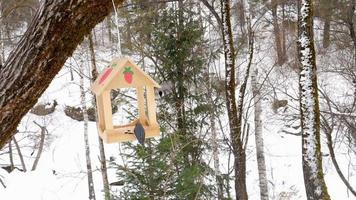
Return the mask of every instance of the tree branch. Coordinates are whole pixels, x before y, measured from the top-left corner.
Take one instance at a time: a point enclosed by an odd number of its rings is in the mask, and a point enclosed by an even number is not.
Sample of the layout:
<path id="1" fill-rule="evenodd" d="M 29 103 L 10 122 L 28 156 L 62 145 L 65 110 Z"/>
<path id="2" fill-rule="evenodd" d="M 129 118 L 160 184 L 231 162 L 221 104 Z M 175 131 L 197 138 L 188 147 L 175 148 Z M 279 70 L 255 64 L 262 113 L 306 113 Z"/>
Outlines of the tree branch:
<path id="1" fill-rule="evenodd" d="M 111 12 L 113 8 L 113 4 L 111 0 L 84 0 L 80 1 L 62 0 L 50 0 L 46 1 L 41 1 L 41 5 L 28 29 L 16 47 L 10 54 L 8 59 L 0 70 L 0 150 L 16 132 L 16 128 L 22 118 L 38 100 L 55 76 L 60 70 L 66 61 L 88 33 Z M 115 0 L 116 5 L 121 4 L 124 0 Z"/>

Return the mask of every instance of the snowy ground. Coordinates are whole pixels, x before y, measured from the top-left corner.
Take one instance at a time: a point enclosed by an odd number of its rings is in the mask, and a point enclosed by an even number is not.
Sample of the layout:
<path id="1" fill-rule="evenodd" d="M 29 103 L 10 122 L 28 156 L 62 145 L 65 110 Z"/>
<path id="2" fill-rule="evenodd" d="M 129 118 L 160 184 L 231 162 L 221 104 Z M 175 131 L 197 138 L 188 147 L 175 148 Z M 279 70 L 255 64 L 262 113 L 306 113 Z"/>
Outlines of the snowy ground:
<path id="1" fill-rule="evenodd" d="M 31 122 L 34 120 L 41 124 L 46 124 L 52 138 L 50 145 L 46 148 L 40 160 L 37 170 L 24 173 L 16 170 L 10 174 L 0 169 L 0 176 L 4 181 L 7 187 L 6 189 L 0 187 L 0 193 L 1 199 L 8 200 L 38 199 L 53 200 L 70 200 L 87 199 L 88 195 L 83 134 L 83 122 L 77 122 L 65 116 L 63 110 L 65 105 L 79 106 L 79 86 L 75 83 L 70 81 L 68 68 L 63 68 L 41 99 L 40 101 L 49 102 L 55 99 L 59 102 L 56 112 L 45 118 L 29 114 L 22 120 L 20 131 L 25 129 L 39 132 L 38 128 Z M 297 136 L 280 133 L 281 124 L 269 108 L 268 102 L 263 100 L 264 114 L 264 125 L 263 130 L 265 142 L 266 160 L 270 195 L 271 199 L 305 199 L 301 161 L 301 139 Z M 329 158 L 324 156 L 324 170 L 329 191 L 333 199 L 352 200 L 352 196 L 348 197 L 346 189 L 336 173 Z M 247 169 L 248 191 L 251 200 L 259 199 L 257 167 L 254 149 L 254 139 L 252 135 L 249 140 Z M 103 199 L 101 175 L 99 169 L 98 137 L 95 123 L 89 122 L 89 132 L 91 148 L 91 154 L 93 165 L 97 199 Z M 106 145 L 107 158 L 112 156 L 120 160 L 119 151 L 119 144 Z M 347 172 L 346 152 L 341 149 L 338 153 L 338 159 L 343 171 Z M 31 148 L 24 148 L 23 153 L 26 157 L 27 168 L 31 167 L 34 158 L 29 157 Z M 112 168 L 109 172 L 109 182 L 118 180 Z M 350 176 L 350 185 L 356 185 L 356 173 Z M 221 168 L 226 168 L 225 163 L 223 158 Z M 3 163 L 9 158 L 1 157 Z M 21 144 L 21 135 L 16 135 Z M 323 153 L 328 153 L 327 149 L 323 149 Z M 111 189 L 119 191 L 119 187 Z"/>

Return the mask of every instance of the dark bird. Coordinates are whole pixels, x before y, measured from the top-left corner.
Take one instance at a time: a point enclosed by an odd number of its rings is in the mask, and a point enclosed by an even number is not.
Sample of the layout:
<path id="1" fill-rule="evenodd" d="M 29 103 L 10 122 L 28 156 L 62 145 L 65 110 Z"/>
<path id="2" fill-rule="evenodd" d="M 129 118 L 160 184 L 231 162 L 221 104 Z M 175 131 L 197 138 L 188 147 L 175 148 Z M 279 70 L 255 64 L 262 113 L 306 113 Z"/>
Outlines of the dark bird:
<path id="1" fill-rule="evenodd" d="M 135 125 L 134 132 L 134 133 L 139 143 L 143 146 L 144 146 L 145 138 L 145 131 L 141 123 L 139 122 Z"/>

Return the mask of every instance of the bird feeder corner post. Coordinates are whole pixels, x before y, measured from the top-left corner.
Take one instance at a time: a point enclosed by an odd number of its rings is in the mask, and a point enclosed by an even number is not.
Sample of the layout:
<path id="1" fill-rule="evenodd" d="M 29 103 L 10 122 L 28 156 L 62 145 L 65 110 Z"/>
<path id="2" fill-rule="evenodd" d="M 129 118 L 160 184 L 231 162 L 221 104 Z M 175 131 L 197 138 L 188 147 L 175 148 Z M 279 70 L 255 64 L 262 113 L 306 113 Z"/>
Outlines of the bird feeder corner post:
<path id="1" fill-rule="evenodd" d="M 147 91 L 147 100 L 148 116 L 150 124 L 150 125 L 154 126 L 158 126 L 158 125 L 156 117 L 156 104 L 155 100 L 154 87 L 152 86 L 148 86 L 146 87 Z"/>
<path id="2" fill-rule="evenodd" d="M 138 87 L 136 88 L 137 92 L 137 99 L 139 115 L 139 119 L 141 124 L 144 124 L 145 120 L 146 122 L 145 106 L 144 89 L 143 87 Z"/>
<path id="3" fill-rule="evenodd" d="M 105 124 L 103 108 L 103 96 L 101 95 L 96 95 L 97 112 L 97 122 L 100 134 L 101 133 L 102 133 L 105 128 Z"/>
<path id="4" fill-rule="evenodd" d="M 102 94 L 102 101 L 103 110 L 104 122 L 105 130 L 112 130 L 113 128 L 112 114 L 111 101 L 110 94 L 110 90 L 104 90 Z"/>

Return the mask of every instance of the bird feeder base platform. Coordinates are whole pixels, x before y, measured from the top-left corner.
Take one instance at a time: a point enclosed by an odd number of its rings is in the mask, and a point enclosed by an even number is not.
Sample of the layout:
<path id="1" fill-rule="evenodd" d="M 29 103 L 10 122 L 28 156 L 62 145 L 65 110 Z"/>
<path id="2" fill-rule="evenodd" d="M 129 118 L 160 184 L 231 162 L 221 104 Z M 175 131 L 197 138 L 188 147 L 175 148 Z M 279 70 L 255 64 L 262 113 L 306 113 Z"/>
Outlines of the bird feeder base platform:
<path id="1" fill-rule="evenodd" d="M 126 142 L 137 140 L 136 135 L 135 137 L 134 132 L 135 124 L 131 123 L 129 124 L 120 126 L 116 126 L 115 125 L 113 129 L 109 129 L 103 130 L 102 128 L 98 127 L 98 131 L 100 136 L 105 143 L 109 143 Z M 149 138 L 156 137 L 160 135 L 160 129 L 158 125 L 143 125 L 143 127 L 145 131 L 145 138 Z"/>

